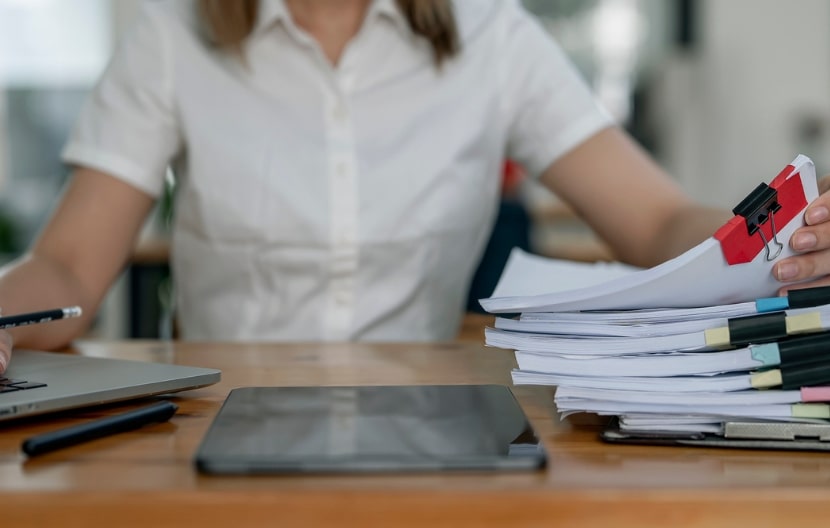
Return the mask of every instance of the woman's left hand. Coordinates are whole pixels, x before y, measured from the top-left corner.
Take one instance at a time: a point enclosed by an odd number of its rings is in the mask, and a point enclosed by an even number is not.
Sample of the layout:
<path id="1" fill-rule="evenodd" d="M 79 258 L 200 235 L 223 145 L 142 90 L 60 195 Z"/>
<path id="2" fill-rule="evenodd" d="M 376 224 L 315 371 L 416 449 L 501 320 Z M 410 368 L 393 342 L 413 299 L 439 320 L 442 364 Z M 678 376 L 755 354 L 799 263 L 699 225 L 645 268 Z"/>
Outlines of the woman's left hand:
<path id="1" fill-rule="evenodd" d="M 773 275 L 784 284 L 780 290 L 782 294 L 789 289 L 830 285 L 830 176 L 825 176 L 819 180 L 818 185 L 820 194 L 807 208 L 804 216 L 806 225 L 796 230 L 790 239 L 790 246 L 798 254 L 781 260 L 773 268 Z"/>
<path id="2" fill-rule="evenodd" d="M 11 334 L 4 330 L 0 330 L 0 374 L 4 373 L 10 361 L 14 342 Z"/>

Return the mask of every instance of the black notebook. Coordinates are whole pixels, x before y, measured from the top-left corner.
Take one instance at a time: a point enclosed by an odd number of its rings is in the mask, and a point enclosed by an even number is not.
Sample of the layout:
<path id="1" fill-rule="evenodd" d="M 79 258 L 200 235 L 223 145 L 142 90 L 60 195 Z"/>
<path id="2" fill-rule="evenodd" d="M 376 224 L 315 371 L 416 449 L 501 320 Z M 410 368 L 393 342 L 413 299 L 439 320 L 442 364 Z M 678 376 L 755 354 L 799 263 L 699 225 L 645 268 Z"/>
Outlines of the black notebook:
<path id="1" fill-rule="evenodd" d="M 830 424 L 814 423 L 764 422 L 749 421 L 745 422 L 736 421 L 722 423 L 720 433 L 698 432 L 691 433 L 654 430 L 648 431 L 622 430 L 616 416 L 601 433 L 601 439 L 611 443 L 645 444 L 656 445 L 777 450 L 820 451 L 830 451 Z"/>

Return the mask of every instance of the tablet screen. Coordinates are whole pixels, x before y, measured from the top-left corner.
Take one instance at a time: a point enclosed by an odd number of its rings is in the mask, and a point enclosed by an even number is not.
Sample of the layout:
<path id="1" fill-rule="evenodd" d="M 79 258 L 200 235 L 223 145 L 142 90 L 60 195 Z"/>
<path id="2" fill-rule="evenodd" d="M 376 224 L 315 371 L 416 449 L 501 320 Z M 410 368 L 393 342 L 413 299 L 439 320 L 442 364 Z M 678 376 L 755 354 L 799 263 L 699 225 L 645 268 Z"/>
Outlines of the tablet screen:
<path id="1" fill-rule="evenodd" d="M 251 387 L 232 390 L 199 447 L 196 457 L 197 468 L 207 473 L 352 472 L 456 469 L 461 470 L 536 469 L 544 466 L 546 458 L 541 444 L 508 387 L 496 385 L 444 385 L 440 386 L 295 387 Z"/>

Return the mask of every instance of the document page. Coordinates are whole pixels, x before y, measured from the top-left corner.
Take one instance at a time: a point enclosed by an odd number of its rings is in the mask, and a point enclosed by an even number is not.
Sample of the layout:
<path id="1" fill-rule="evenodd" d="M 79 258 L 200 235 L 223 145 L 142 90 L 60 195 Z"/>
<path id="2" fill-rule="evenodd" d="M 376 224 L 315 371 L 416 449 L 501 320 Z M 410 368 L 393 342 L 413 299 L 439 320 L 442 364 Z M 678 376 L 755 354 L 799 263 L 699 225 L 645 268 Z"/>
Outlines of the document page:
<path id="1" fill-rule="evenodd" d="M 547 269 L 538 263 L 518 262 L 519 266 L 505 269 L 504 285 L 500 283 L 493 297 L 480 301 L 485 310 L 492 313 L 541 312 L 581 310 L 609 310 L 655 308 L 677 308 L 731 304 L 774 295 L 780 286 L 771 274 L 773 263 L 793 254 L 788 242 L 793 232 L 804 224 L 802 209 L 785 225 L 777 227 L 777 237 L 783 246 L 777 257 L 770 260 L 762 250 L 749 263 L 729 264 L 719 241 L 713 236 L 679 256 L 658 266 L 638 271 L 593 271 L 585 275 L 567 270 Z M 793 163 L 794 170 L 788 178 L 801 178 L 801 188 L 808 204 L 818 196 L 818 191 L 814 165 L 807 157 L 799 156 Z M 557 290 L 545 291 L 541 288 L 561 286 Z"/>

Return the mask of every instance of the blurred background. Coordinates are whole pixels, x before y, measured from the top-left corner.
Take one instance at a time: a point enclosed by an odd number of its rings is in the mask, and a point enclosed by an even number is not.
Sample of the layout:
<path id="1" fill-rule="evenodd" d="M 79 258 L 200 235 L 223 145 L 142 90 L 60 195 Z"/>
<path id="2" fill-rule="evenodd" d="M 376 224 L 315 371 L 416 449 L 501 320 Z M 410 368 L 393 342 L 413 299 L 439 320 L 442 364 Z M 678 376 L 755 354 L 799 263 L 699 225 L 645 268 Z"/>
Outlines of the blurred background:
<path id="1" fill-rule="evenodd" d="M 761 181 L 768 181 L 800 152 L 814 159 L 819 174 L 830 173 L 830 1 L 821 0 L 523 0 L 525 4 L 567 51 L 603 103 L 691 194 L 707 204 L 730 208 Z M 127 29 L 140 0 L 0 0 L 0 263 L 19 255 L 37 232 L 58 195 L 68 173 L 59 160 L 60 151 L 85 96 L 103 69 L 119 37 Z M 166 267 L 165 236 L 166 224 L 163 207 L 151 217 L 134 259 L 101 311 L 95 333 L 105 338 L 171 336 L 170 285 Z M 581 260 L 614 258 L 557 199 L 524 177 L 520 166 L 505 165 L 505 201 L 520 210 L 527 228 L 525 245 L 536 254 Z M 505 253 L 496 251 L 489 266 L 491 276 L 496 276 Z"/>

